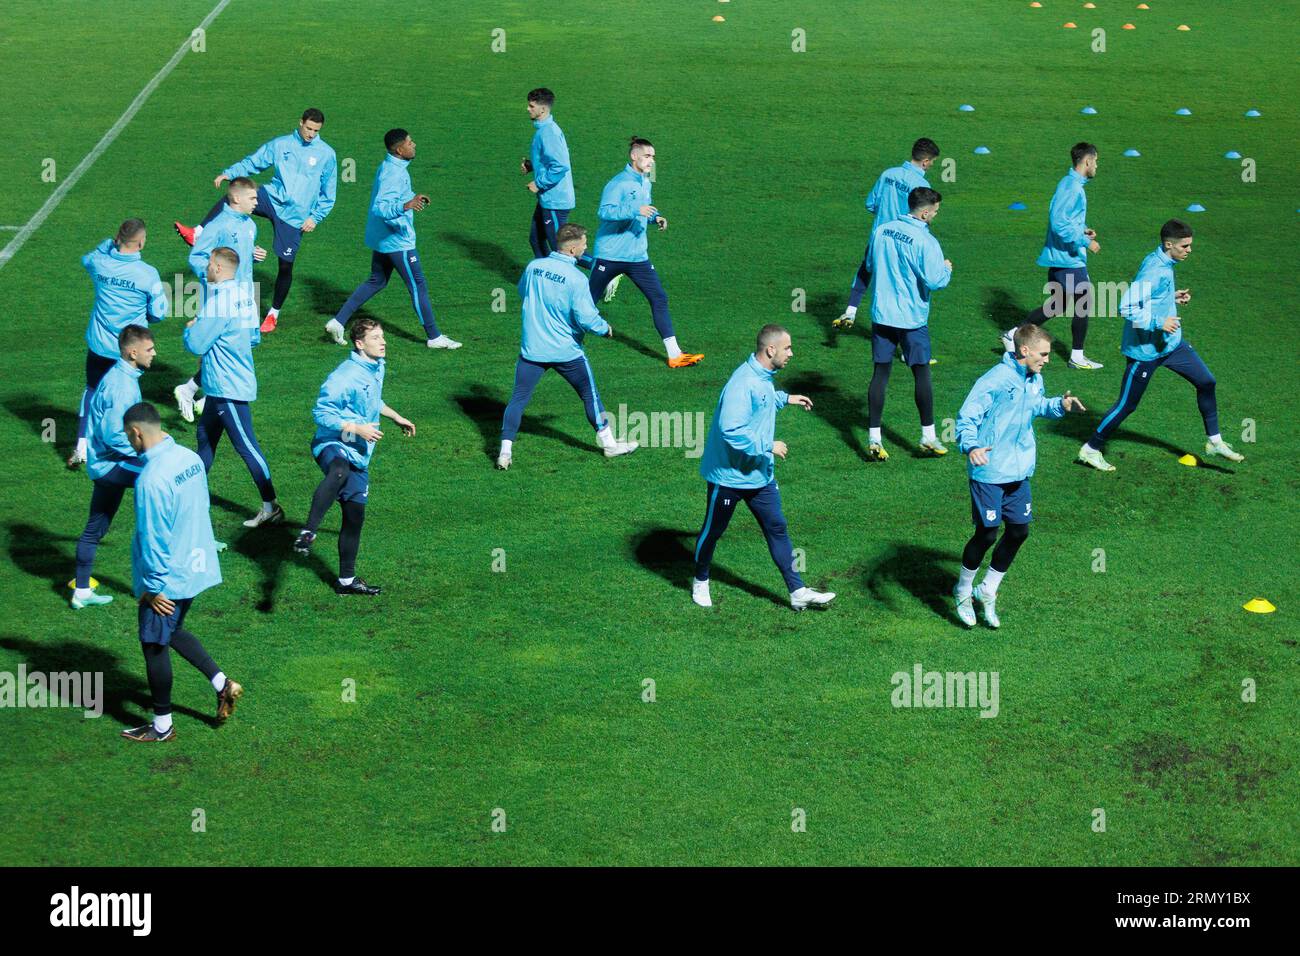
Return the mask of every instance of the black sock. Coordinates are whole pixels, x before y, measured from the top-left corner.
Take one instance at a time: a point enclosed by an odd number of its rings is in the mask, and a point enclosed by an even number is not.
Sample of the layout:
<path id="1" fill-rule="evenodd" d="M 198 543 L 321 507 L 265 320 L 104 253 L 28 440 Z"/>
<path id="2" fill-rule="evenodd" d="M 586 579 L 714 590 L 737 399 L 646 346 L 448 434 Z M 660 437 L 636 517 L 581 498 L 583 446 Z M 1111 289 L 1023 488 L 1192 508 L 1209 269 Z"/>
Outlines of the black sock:
<path id="1" fill-rule="evenodd" d="M 365 504 L 353 501 L 341 502 L 343 520 L 339 538 L 339 555 L 340 561 L 339 578 L 344 579 L 354 577 L 362 527 L 365 515 Z"/>

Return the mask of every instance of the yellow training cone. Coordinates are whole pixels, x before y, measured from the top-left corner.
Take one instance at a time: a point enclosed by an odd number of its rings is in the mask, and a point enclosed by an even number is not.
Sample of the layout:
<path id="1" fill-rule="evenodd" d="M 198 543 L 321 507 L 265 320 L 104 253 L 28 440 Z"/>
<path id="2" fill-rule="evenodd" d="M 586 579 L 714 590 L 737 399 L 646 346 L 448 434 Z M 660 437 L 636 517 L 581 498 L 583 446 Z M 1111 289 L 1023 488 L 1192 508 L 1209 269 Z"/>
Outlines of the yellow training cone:
<path id="1" fill-rule="evenodd" d="M 1180 31 L 1186 32 L 1191 30 L 1190 26 L 1184 24 L 1177 27 L 1177 30 Z"/>
<path id="2" fill-rule="evenodd" d="M 93 589 L 99 587 L 99 581 L 91 576 L 89 583 L 89 587 Z M 75 590 L 76 586 L 75 579 L 71 579 L 67 584 L 67 588 Z"/>
<path id="3" fill-rule="evenodd" d="M 725 18 L 720 15 L 715 15 L 712 19 L 713 22 L 725 22 Z"/>
<path id="4" fill-rule="evenodd" d="M 1082 4 L 1085 9 L 1095 9 L 1095 4 L 1090 2 Z"/>
<path id="5" fill-rule="evenodd" d="M 1144 3 L 1142 3 L 1137 6 L 1137 9 L 1142 10 L 1148 10 L 1150 9 L 1148 5 Z"/>
<path id="6" fill-rule="evenodd" d="M 1256 613 L 1271 613 L 1276 610 L 1275 606 L 1266 599 L 1258 598 L 1254 598 L 1243 605 L 1243 609 L 1249 612 Z"/>
<path id="7" fill-rule="evenodd" d="M 1191 454 L 1186 454 L 1178 459 L 1178 463 L 1191 467 L 1196 467 L 1199 463 L 1196 457 Z"/>

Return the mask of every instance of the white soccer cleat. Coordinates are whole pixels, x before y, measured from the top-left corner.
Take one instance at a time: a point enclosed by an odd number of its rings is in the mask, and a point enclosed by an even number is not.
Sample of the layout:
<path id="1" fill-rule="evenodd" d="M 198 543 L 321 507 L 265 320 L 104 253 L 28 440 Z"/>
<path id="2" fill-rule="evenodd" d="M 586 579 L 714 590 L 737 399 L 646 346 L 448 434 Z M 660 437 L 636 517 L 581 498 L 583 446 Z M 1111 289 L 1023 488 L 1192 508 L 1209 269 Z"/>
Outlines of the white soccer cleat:
<path id="1" fill-rule="evenodd" d="M 955 585 L 953 592 L 953 596 L 955 600 L 957 616 L 966 627 L 973 628 L 977 622 L 976 615 L 973 605 L 971 592 L 968 592 L 963 597 Z"/>
<path id="2" fill-rule="evenodd" d="M 623 278 L 623 274 L 619 273 L 610 283 L 606 288 L 602 297 L 602 302 L 607 303 L 612 301 L 616 295 L 619 284 Z"/>
<path id="3" fill-rule="evenodd" d="M 985 590 L 982 583 L 974 588 L 973 597 L 981 603 L 985 622 L 989 627 L 996 629 L 1000 627 L 1000 622 L 996 608 L 996 593 L 989 595 Z M 974 623 L 972 614 L 972 624 Z"/>
<path id="4" fill-rule="evenodd" d="M 1015 328 L 1002 333 L 1001 340 L 1004 351 L 1015 354 L 1014 337 Z"/>
<path id="5" fill-rule="evenodd" d="M 247 528 L 256 528 L 265 525 L 280 523 L 285 517 L 285 513 L 282 507 L 277 503 L 270 512 L 261 509 L 250 519 L 243 522 L 243 526 Z"/>
<path id="6" fill-rule="evenodd" d="M 195 400 L 186 392 L 184 384 L 176 387 L 173 391 L 173 395 L 176 401 L 181 416 L 184 421 L 192 423 L 195 419 Z"/>
<path id="7" fill-rule="evenodd" d="M 698 606 L 707 608 L 713 606 L 710 593 L 710 583 L 708 580 L 702 581 L 692 579 L 692 599 Z"/>
<path id="8" fill-rule="evenodd" d="M 833 592 L 820 592 L 806 586 L 790 593 L 790 600 L 792 608 L 797 611 L 810 607 L 823 608 L 830 604 L 837 595 Z"/>
<path id="9" fill-rule="evenodd" d="M 1212 456 L 1216 455 L 1224 458 L 1230 461 L 1237 462 L 1243 461 L 1245 456 L 1236 452 L 1225 442 L 1221 439 L 1217 442 L 1206 442 L 1205 451 L 1206 456 Z"/>
<path id="10" fill-rule="evenodd" d="M 337 345 L 346 346 L 348 343 L 346 338 L 344 326 L 333 318 L 326 323 L 325 328 Z"/>
<path id="11" fill-rule="evenodd" d="M 948 454 L 948 449 L 937 440 L 933 441 L 928 441 L 923 439 L 919 446 L 922 452 L 936 456 L 942 456 Z"/>
<path id="12" fill-rule="evenodd" d="M 454 350 L 462 347 L 462 343 L 450 338 L 445 334 L 441 334 L 435 338 L 427 340 L 426 346 L 431 349 L 439 349 Z"/>
<path id="13" fill-rule="evenodd" d="M 616 441 L 612 445 L 606 446 L 603 449 L 605 457 L 610 458 L 628 454 L 639 448 L 639 443 L 635 441 L 627 442 Z"/>
<path id="14" fill-rule="evenodd" d="M 510 468 L 512 461 L 512 454 L 503 453 L 498 455 L 495 464 L 496 469 L 503 470 L 507 470 Z"/>
<path id="15" fill-rule="evenodd" d="M 1098 470 L 1105 472 L 1112 472 L 1116 470 L 1114 466 L 1110 464 L 1105 460 L 1100 451 L 1093 449 L 1085 443 L 1080 449 L 1077 460 Z"/>
<path id="16" fill-rule="evenodd" d="M 1103 363 L 1097 362 L 1085 356 L 1081 361 L 1076 361 L 1072 358 L 1067 361 L 1067 366 L 1074 369 L 1091 370 L 1097 370 L 1104 367 Z"/>

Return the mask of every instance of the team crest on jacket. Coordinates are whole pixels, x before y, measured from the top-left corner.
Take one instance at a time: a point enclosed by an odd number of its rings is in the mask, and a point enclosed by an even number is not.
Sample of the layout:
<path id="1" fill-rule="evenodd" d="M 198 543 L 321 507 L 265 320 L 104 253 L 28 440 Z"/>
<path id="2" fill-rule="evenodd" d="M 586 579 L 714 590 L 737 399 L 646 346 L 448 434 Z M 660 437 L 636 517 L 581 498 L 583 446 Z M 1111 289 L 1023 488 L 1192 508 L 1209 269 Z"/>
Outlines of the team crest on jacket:
<path id="1" fill-rule="evenodd" d="M 308 157 L 308 165 L 314 167 L 317 163 L 317 159 L 314 157 Z"/>

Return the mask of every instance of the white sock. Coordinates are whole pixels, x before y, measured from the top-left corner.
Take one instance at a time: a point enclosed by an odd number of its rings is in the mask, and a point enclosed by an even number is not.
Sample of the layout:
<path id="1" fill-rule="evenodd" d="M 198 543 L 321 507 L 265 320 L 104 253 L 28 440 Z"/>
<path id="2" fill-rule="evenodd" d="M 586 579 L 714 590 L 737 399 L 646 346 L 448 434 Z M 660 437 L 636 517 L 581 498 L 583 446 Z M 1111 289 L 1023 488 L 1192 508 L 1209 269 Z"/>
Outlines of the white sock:
<path id="1" fill-rule="evenodd" d="M 268 309 L 268 316 L 272 318 L 278 317 L 278 312 L 279 310 L 275 308 Z"/>
<path id="2" fill-rule="evenodd" d="M 663 339 L 664 344 L 667 351 L 668 358 L 675 358 L 681 355 L 682 351 L 679 347 L 675 336 L 671 336 Z"/>
<path id="3" fill-rule="evenodd" d="M 501 447 L 499 456 L 511 457 L 512 451 L 513 440 L 501 440 Z"/>
<path id="4" fill-rule="evenodd" d="M 966 569 L 963 564 L 959 572 L 959 578 L 957 586 L 957 593 L 964 597 L 971 593 L 975 576 L 978 572 L 978 568 L 973 570 Z"/>
<path id="5" fill-rule="evenodd" d="M 181 391 L 192 401 L 196 395 L 199 389 L 197 382 L 192 378 L 180 386 Z"/>
<path id="6" fill-rule="evenodd" d="M 223 690 L 227 679 L 223 672 L 219 672 L 211 679 L 211 683 L 215 691 L 219 692 Z"/>
<path id="7" fill-rule="evenodd" d="M 855 318 L 858 307 L 856 306 L 847 306 L 845 309 L 845 314 L 851 318 Z"/>
<path id="8" fill-rule="evenodd" d="M 92 588 L 81 588 L 79 587 L 74 589 L 74 597 L 81 599 L 85 599 L 93 596 L 94 592 Z"/>
<path id="9" fill-rule="evenodd" d="M 197 240 L 204 230 L 204 226 L 200 224 L 195 226 L 193 231 L 195 240 Z"/>
<path id="10" fill-rule="evenodd" d="M 932 424 L 927 426 L 923 425 L 922 428 L 922 441 L 930 443 L 937 443 L 937 439 L 935 431 L 935 425 Z"/>
<path id="11" fill-rule="evenodd" d="M 277 502 L 273 501 L 268 502 L 263 500 L 262 505 L 261 512 L 268 514 L 272 513 L 277 505 Z"/>
<path id="12" fill-rule="evenodd" d="M 989 596 L 995 596 L 1005 572 L 998 572 L 990 566 L 986 572 L 981 584 L 981 586 Z"/>
<path id="13" fill-rule="evenodd" d="M 154 729 L 161 735 L 165 735 L 172 727 L 172 716 L 170 713 L 165 715 L 156 715 L 153 722 Z"/>
<path id="14" fill-rule="evenodd" d="M 355 576 L 346 578 L 338 577 L 338 582 L 340 585 L 347 586 L 352 584 L 355 579 Z"/>
<path id="15" fill-rule="evenodd" d="M 881 428 L 869 428 L 869 444 L 882 444 Z"/>
<path id="16" fill-rule="evenodd" d="M 613 448 L 616 442 L 611 429 L 608 425 L 597 432 L 596 436 L 602 448 Z"/>
<path id="17" fill-rule="evenodd" d="M 1219 444 L 1222 440 L 1221 433 L 1216 433 L 1216 434 L 1209 436 L 1207 440 L 1211 444 Z"/>
<path id="18" fill-rule="evenodd" d="M 1081 363 L 1085 361 L 1085 357 L 1084 352 L 1080 349 L 1073 349 L 1071 352 L 1071 361 L 1077 363 Z"/>

